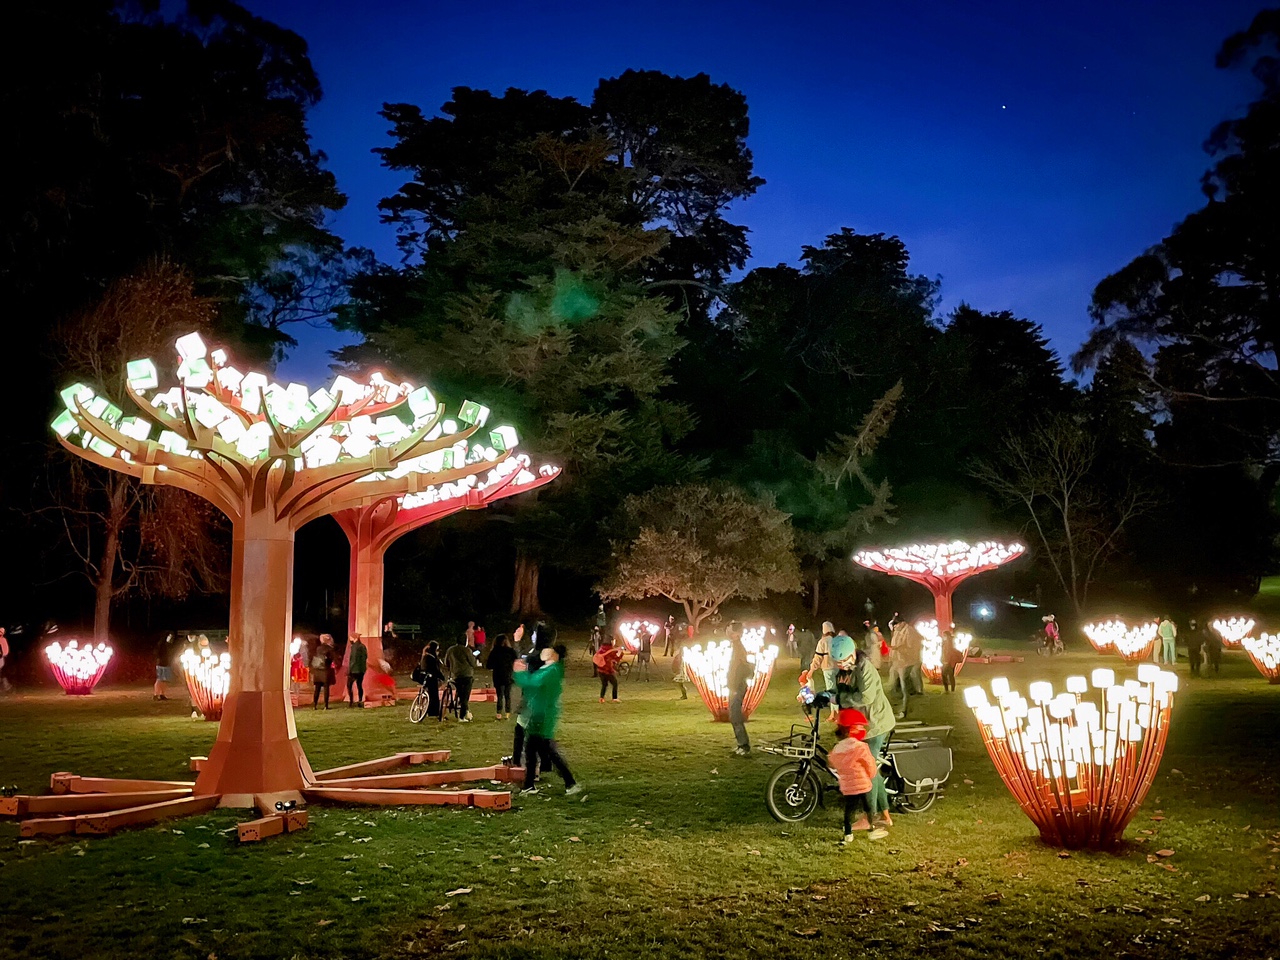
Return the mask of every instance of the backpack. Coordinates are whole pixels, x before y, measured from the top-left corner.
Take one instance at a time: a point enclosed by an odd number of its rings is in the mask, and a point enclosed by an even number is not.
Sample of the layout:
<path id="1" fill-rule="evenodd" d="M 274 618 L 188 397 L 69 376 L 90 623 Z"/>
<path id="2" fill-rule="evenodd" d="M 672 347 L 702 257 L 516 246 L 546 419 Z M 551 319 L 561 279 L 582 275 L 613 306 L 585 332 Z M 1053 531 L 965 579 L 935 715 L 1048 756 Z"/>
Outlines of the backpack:
<path id="1" fill-rule="evenodd" d="M 592 660 L 593 664 L 597 667 L 602 668 L 606 667 L 608 663 L 609 657 L 602 652 L 598 652 L 593 655 Z"/>
<path id="2" fill-rule="evenodd" d="M 311 658 L 310 667 L 317 669 L 321 669 L 326 666 L 325 659 L 322 653 L 318 653 Z"/>

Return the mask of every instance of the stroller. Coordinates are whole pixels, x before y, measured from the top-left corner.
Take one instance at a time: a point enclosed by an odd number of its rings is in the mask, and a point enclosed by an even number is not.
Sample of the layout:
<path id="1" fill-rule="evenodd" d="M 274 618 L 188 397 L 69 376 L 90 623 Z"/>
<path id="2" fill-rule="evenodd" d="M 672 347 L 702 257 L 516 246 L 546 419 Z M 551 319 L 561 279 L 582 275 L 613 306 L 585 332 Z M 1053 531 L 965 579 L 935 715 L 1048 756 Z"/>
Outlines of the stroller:
<path id="1" fill-rule="evenodd" d="M 827 761 L 827 750 L 820 742 L 820 726 L 823 709 L 831 699 L 824 693 L 817 693 L 808 704 L 808 723 L 792 725 L 790 736 L 763 744 L 760 749 L 788 758 L 770 777 L 766 789 L 766 805 L 774 819 L 786 823 L 800 822 L 808 818 L 820 804 L 825 806 L 825 795 L 829 792 L 839 793 L 838 777 Z M 950 725 L 926 726 L 918 722 L 899 722 L 877 759 L 893 810 L 907 813 L 922 813 L 932 806 L 953 771 L 952 749 L 945 743 L 954 728 Z"/>

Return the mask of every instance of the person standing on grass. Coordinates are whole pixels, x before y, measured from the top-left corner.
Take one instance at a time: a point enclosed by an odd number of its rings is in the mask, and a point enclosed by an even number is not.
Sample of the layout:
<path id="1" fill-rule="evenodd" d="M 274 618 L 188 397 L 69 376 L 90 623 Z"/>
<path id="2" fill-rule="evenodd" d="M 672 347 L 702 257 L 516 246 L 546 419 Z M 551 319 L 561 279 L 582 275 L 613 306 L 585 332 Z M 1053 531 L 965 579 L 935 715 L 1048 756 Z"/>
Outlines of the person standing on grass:
<path id="1" fill-rule="evenodd" d="M 729 692 L 729 719 L 734 733 L 736 744 L 734 756 L 745 757 L 750 755 L 750 741 L 746 730 L 743 706 L 745 697 L 754 669 L 748 658 L 748 652 L 742 642 L 743 626 L 736 620 L 729 623 L 726 633 L 731 646 L 727 677 L 727 684 Z"/>
<path id="2" fill-rule="evenodd" d="M 1155 662 L 1170 665 L 1176 664 L 1176 645 L 1177 627 L 1169 616 L 1165 614 L 1158 626 L 1158 635 L 1161 641 L 1155 650 Z"/>
<path id="3" fill-rule="evenodd" d="M 486 660 L 485 667 L 492 672 L 492 680 L 496 695 L 496 719 L 500 721 L 510 717 L 513 680 L 513 670 L 517 657 L 515 650 L 506 634 L 498 634 Z"/>
<path id="4" fill-rule="evenodd" d="M 511 755 L 502 758 L 502 763 L 511 766 L 520 766 L 523 760 L 527 760 L 527 738 L 526 733 L 530 716 L 530 705 L 529 698 L 521 687 L 521 699 L 516 714 L 516 719 L 513 732 L 513 745 Z M 550 636 L 545 627 L 540 631 L 536 625 L 532 635 L 533 649 L 521 659 L 528 672 L 535 672 L 542 666 L 541 651 L 550 646 Z M 524 625 L 520 624 L 514 632 L 517 646 L 524 633 Z"/>
<path id="5" fill-rule="evenodd" d="M 475 669 L 477 662 L 475 653 L 472 645 L 474 641 L 474 630 L 469 630 L 462 643 L 456 644 L 447 651 L 444 660 L 445 674 L 453 679 L 457 693 L 461 722 L 470 722 L 473 718 L 469 708 L 469 700 L 474 681 Z"/>
<path id="6" fill-rule="evenodd" d="M 487 635 L 483 625 L 477 625 L 475 630 L 474 641 L 474 647 L 478 653 L 483 651 L 487 640 Z"/>
<path id="7" fill-rule="evenodd" d="M 956 688 L 955 676 L 957 667 L 965 660 L 965 651 L 956 648 L 954 630 L 949 629 L 942 632 L 942 665 L 941 670 L 944 692 L 955 692 Z"/>
<path id="8" fill-rule="evenodd" d="M 1222 648 L 1221 639 L 1216 630 L 1210 629 L 1203 633 L 1203 649 L 1205 656 L 1205 675 L 1207 676 L 1209 668 L 1212 667 L 1213 672 L 1216 676 L 1220 671 Z"/>
<path id="9" fill-rule="evenodd" d="M 894 627 L 891 640 L 890 673 L 892 679 L 896 680 L 902 694 L 902 709 L 897 715 L 898 720 L 907 717 L 909 700 L 914 682 L 914 675 L 921 663 L 922 649 L 921 636 L 907 620 L 899 620 Z"/>
<path id="10" fill-rule="evenodd" d="M 845 707 L 838 712 L 836 734 L 837 742 L 828 755 L 828 763 L 837 774 L 840 791 L 844 799 L 844 845 L 854 842 L 854 813 L 858 813 L 860 822 L 870 823 L 872 786 L 878 771 L 878 764 L 866 743 L 867 719 L 859 710 Z M 882 824 L 878 824 L 868 833 L 869 839 L 878 840 L 888 836 L 888 829 Z"/>
<path id="11" fill-rule="evenodd" d="M 687 691 L 685 685 L 689 679 L 685 668 L 683 647 L 676 647 L 675 656 L 673 662 L 673 680 L 679 688 L 680 692 L 680 700 L 688 700 Z"/>
<path id="12" fill-rule="evenodd" d="M 637 654 L 636 663 L 643 673 L 645 681 L 650 681 L 649 668 L 652 657 L 652 650 L 654 633 L 650 633 L 647 626 L 641 625 L 638 638 L 639 646 Z"/>
<path id="13" fill-rule="evenodd" d="M 347 654 L 348 663 L 347 667 L 346 690 L 350 709 L 363 705 L 364 700 L 364 677 L 367 669 L 368 657 L 368 648 L 363 642 L 359 635 L 354 634 L 350 637 Z"/>
<path id="14" fill-rule="evenodd" d="M 325 710 L 329 710 L 330 688 L 335 681 L 333 637 L 326 633 L 321 633 L 315 653 L 311 659 L 310 670 L 313 687 L 313 710 L 318 709 L 320 694 L 323 689 Z"/>
<path id="15" fill-rule="evenodd" d="M 836 669 L 830 654 L 832 641 L 836 632 L 833 622 L 825 621 L 822 626 L 822 636 L 818 641 L 809 665 L 808 674 L 811 688 L 816 692 L 835 691 Z"/>
<path id="16" fill-rule="evenodd" d="M 535 781 L 540 767 L 552 766 L 565 782 L 567 796 L 582 792 L 582 786 L 576 782 L 559 749 L 555 736 L 561 712 L 561 700 L 564 678 L 563 660 L 568 650 L 561 644 L 541 651 L 542 668 L 532 673 L 524 662 L 516 662 L 514 669 L 515 682 L 520 685 L 530 704 L 523 793 L 535 795 L 538 791 Z"/>
<path id="17" fill-rule="evenodd" d="M 663 656 L 672 656 L 677 650 L 679 645 L 675 635 L 676 633 L 676 623 L 674 615 L 669 615 L 663 626 L 664 634 L 664 643 Z"/>
<path id="18" fill-rule="evenodd" d="M 414 679 L 421 683 L 426 684 L 429 698 L 427 716 L 439 718 L 441 713 L 440 694 L 440 685 L 443 678 L 443 672 L 439 654 L 439 644 L 432 640 L 423 647 L 418 667 L 414 674 Z"/>
<path id="19" fill-rule="evenodd" d="M 1203 637 L 1198 627 L 1197 619 L 1190 619 L 1186 636 L 1190 673 L 1194 676 L 1199 676 L 1203 657 Z"/>
<path id="20" fill-rule="evenodd" d="M 624 654 L 624 648 L 620 645 L 614 645 L 610 636 L 606 635 L 599 648 L 594 655 L 592 661 L 600 681 L 599 702 L 604 703 L 606 690 L 612 688 L 612 702 L 616 704 L 618 700 L 617 664 Z"/>
<path id="21" fill-rule="evenodd" d="M 798 630 L 795 635 L 796 643 L 796 653 L 802 668 L 807 670 L 815 654 L 817 646 L 817 639 L 813 633 L 807 626 Z"/>
<path id="22" fill-rule="evenodd" d="M 833 655 L 837 658 L 838 672 L 835 703 L 841 708 L 852 708 L 861 712 L 867 719 L 866 745 L 877 762 L 885 744 L 896 724 L 892 706 L 884 690 L 880 675 L 865 652 L 857 649 L 851 642 L 837 637 Z M 882 774 L 877 770 L 870 792 L 869 811 L 870 821 L 860 820 L 852 826 L 854 830 L 868 829 L 876 824 L 885 828 L 892 826 L 887 788 Z"/>
<path id="23" fill-rule="evenodd" d="M 156 644 L 155 653 L 155 680 L 153 688 L 153 701 L 168 701 L 166 683 L 172 681 L 172 651 L 173 633 L 168 633 L 165 638 Z M 4 630 L 0 627 L 0 689 L 9 690 L 9 685 L 2 675 L 4 662 L 8 655 L 8 642 L 4 635 Z"/>

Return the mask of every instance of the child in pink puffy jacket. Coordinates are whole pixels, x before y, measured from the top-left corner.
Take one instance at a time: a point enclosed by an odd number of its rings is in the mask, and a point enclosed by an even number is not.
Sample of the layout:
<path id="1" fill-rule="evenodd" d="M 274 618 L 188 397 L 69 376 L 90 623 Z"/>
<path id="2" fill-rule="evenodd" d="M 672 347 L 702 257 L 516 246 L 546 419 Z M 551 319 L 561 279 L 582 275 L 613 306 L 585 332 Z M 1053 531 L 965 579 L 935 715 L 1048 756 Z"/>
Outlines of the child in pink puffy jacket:
<path id="1" fill-rule="evenodd" d="M 855 825 L 853 819 L 856 810 L 860 815 L 855 829 L 869 829 L 869 839 L 878 840 L 888 836 L 888 830 L 882 825 L 871 826 L 869 796 L 877 769 L 877 762 L 864 740 L 867 728 L 867 717 L 857 709 L 845 708 L 838 712 L 836 733 L 838 741 L 829 753 L 828 762 L 838 776 L 840 791 L 844 798 L 844 844 L 853 843 Z"/>

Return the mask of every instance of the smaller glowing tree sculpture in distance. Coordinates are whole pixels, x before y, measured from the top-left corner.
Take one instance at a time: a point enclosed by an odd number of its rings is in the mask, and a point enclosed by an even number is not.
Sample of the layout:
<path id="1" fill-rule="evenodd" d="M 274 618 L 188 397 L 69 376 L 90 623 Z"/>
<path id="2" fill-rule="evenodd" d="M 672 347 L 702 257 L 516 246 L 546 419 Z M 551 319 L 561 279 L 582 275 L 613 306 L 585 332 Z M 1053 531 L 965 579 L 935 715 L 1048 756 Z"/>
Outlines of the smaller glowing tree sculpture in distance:
<path id="1" fill-rule="evenodd" d="M 207 646 L 189 646 L 181 655 L 180 660 L 193 704 L 205 721 L 220 721 L 223 714 L 223 705 L 230 686 L 231 672 L 230 667 L 231 659 L 229 653 L 216 654 Z"/>
<path id="2" fill-rule="evenodd" d="M 1242 639 L 1241 644 L 1257 668 L 1268 680 L 1272 684 L 1280 684 L 1280 636 L 1264 633 L 1257 638 L 1247 636 Z"/>
<path id="3" fill-rule="evenodd" d="M 709 641 L 704 648 L 701 644 L 683 648 L 684 662 L 688 674 L 716 722 L 729 722 L 729 701 L 728 672 L 731 655 L 731 641 Z M 743 703 L 743 719 L 749 718 L 762 700 L 770 682 L 772 669 L 778 654 L 777 645 L 764 645 L 765 627 L 743 630 L 742 644 L 748 652 L 748 661 L 754 665 L 754 674 L 748 681 L 748 687 Z"/>
<path id="4" fill-rule="evenodd" d="M 1138 679 L 1118 684 L 1111 669 L 1094 669 L 1090 683 L 1082 676 L 1067 677 L 1066 691 L 1055 695 L 1051 684 L 1039 681 L 1029 686 L 1030 702 L 1000 677 L 991 682 L 993 704 L 982 687 L 968 687 L 963 694 L 979 725 L 982 739 L 1005 785 L 1038 829 L 1044 842 L 1067 848 L 1114 849 L 1145 797 L 1156 774 L 1166 742 L 1177 676 L 1148 663 L 1138 667 Z M 1096 699 L 1085 699 L 1091 684 Z"/>
<path id="5" fill-rule="evenodd" d="M 1128 632 L 1128 625 L 1118 617 L 1106 620 L 1091 622 L 1084 625 L 1082 631 L 1093 647 L 1099 652 L 1106 652 L 1114 647 L 1118 639 Z"/>
<path id="6" fill-rule="evenodd" d="M 952 625 L 952 598 L 958 585 L 970 577 L 996 568 L 1023 555 L 1025 548 L 1022 544 L 984 541 L 973 544 L 958 540 L 947 543 L 919 544 L 875 550 L 863 550 L 854 555 L 853 562 L 876 571 L 909 579 L 926 587 L 934 595 L 936 623 L 948 626 Z"/>
<path id="7" fill-rule="evenodd" d="M 1132 664 L 1151 659 L 1159 642 L 1158 621 L 1146 621 L 1132 626 L 1122 622 L 1125 629 L 1114 633 L 1111 648 L 1117 654 L 1127 663 Z"/>
<path id="8" fill-rule="evenodd" d="M 640 620 L 619 623 L 618 632 L 621 636 L 628 650 L 634 653 L 640 650 L 641 643 L 641 631 L 648 633 L 651 641 L 661 628 L 659 624 L 650 621 Z"/>
<path id="9" fill-rule="evenodd" d="M 923 641 L 921 654 L 922 658 L 921 669 L 928 682 L 936 684 L 941 683 L 943 661 L 942 657 L 943 641 L 937 627 L 937 622 L 933 620 L 919 620 L 914 623 L 915 629 L 921 634 Z M 972 634 L 956 630 L 953 635 L 953 647 L 966 655 L 973 641 Z M 955 671 L 959 675 L 965 661 L 961 660 L 956 666 Z"/>
<path id="10" fill-rule="evenodd" d="M 103 675 L 113 655 L 113 649 L 104 643 L 95 644 L 87 643 L 82 646 L 75 640 L 70 640 L 65 647 L 56 641 L 45 648 L 45 655 L 57 681 L 67 695 L 84 696 L 91 694 Z"/>
<path id="11" fill-rule="evenodd" d="M 1238 648 L 1242 645 L 1242 641 L 1251 634 L 1255 626 L 1255 621 L 1249 617 L 1240 616 L 1225 619 L 1221 618 L 1211 621 L 1210 626 L 1222 639 L 1224 645 L 1233 648 Z"/>

